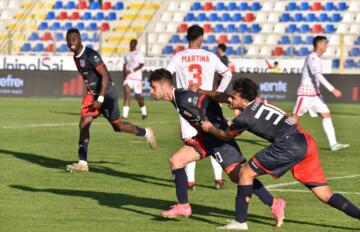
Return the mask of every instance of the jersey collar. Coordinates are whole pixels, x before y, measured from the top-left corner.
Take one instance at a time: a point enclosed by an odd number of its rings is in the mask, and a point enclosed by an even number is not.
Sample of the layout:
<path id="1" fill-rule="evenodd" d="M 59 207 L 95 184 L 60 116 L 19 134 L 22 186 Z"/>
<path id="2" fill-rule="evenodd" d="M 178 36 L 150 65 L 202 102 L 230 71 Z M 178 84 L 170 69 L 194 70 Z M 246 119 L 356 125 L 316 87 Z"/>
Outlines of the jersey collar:
<path id="1" fill-rule="evenodd" d="M 74 56 L 77 58 L 80 58 L 84 52 L 86 48 L 86 47 L 84 44 L 83 47 L 81 51 L 78 55 Z"/>

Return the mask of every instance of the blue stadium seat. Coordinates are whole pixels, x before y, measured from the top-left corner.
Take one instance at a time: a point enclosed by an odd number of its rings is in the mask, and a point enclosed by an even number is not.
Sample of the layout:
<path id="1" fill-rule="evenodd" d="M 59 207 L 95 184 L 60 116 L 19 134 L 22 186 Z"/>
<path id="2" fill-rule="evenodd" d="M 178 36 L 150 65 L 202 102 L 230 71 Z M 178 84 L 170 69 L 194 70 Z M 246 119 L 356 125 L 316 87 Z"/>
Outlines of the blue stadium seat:
<path id="1" fill-rule="evenodd" d="M 223 11 L 227 10 L 226 6 L 225 6 L 224 2 L 218 2 L 215 6 L 215 10 L 218 11 Z"/>
<path id="2" fill-rule="evenodd" d="M 333 2 L 326 2 L 326 3 L 323 8 L 324 11 L 329 11 L 336 10 L 336 8 Z"/>
<path id="3" fill-rule="evenodd" d="M 238 29 L 237 32 L 242 33 L 246 33 L 248 28 L 246 24 L 240 24 Z"/>
<path id="4" fill-rule="evenodd" d="M 184 35 L 181 41 L 183 43 L 187 44 L 188 42 L 187 36 L 185 35 Z"/>
<path id="5" fill-rule="evenodd" d="M 223 24 L 216 24 L 213 30 L 213 32 L 218 33 L 225 32 L 225 30 Z"/>
<path id="6" fill-rule="evenodd" d="M 345 66 L 344 64 L 345 69 L 350 69 L 354 67 L 355 67 L 355 63 L 353 59 L 346 59 L 345 62 Z"/>
<path id="7" fill-rule="evenodd" d="M 235 51 L 234 55 L 235 54 L 236 55 L 240 55 L 238 56 L 246 54 L 246 52 L 247 52 L 245 47 L 239 46 Z"/>
<path id="8" fill-rule="evenodd" d="M 68 30 L 72 28 L 73 26 L 71 22 L 66 22 L 63 27 L 64 30 Z"/>
<path id="9" fill-rule="evenodd" d="M 360 45 L 360 36 L 358 36 L 354 43 L 356 44 L 354 45 Z"/>
<path id="10" fill-rule="evenodd" d="M 299 31 L 302 33 L 307 33 L 311 31 L 311 29 L 309 25 L 308 24 L 304 24 L 300 26 Z"/>
<path id="11" fill-rule="evenodd" d="M 309 13 L 306 18 L 306 21 L 310 22 L 314 22 L 318 21 L 318 20 L 315 14 L 313 13 Z"/>
<path id="12" fill-rule="evenodd" d="M 217 13 L 211 13 L 209 17 L 209 21 L 212 22 L 220 21 L 219 20 Z"/>
<path id="13" fill-rule="evenodd" d="M 203 49 L 207 51 L 210 51 L 209 47 L 205 45 L 206 46 L 202 46 L 202 50 Z"/>
<path id="14" fill-rule="evenodd" d="M 304 20 L 304 18 L 302 14 L 303 13 L 296 13 L 294 16 L 293 21 L 298 22 L 300 22 Z"/>
<path id="15" fill-rule="evenodd" d="M 229 43 L 233 44 L 237 44 L 241 42 L 239 35 L 232 35 L 230 38 L 230 39 Z"/>
<path id="16" fill-rule="evenodd" d="M 249 28 L 249 32 L 253 33 L 257 33 L 261 31 L 261 28 L 259 24 L 254 24 Z"/>
<path id="17" fill-rule="evenodd" d="M 53 9 L 62 9 L 63 7 L 62 1 L 56 1 L 53 7 Z"/>
<path id="18" fill-rule="evenodd" d="M 93 34 L 92 38 L 90 38 L 88 39 L 94 42 L 99 42 L 100 40 L 100 34 L 96 33 L 93 33 Z"/>
<path id="19" fill-rule="evenodd" d="M 226 32 L 229 33 L 235 33 L 236 32 L 236 28 L 235 24 L 231 24 L 233 23 L 229 24 L 228 24 L 226 28 Z"/>
<path id="20" fill-rule="evenodd" d="M 305 44 L 310 45 L 312 45 L 314 37 L 312 36 L 307 36 L 305 40 Z"/>
<path id="21" fill-rule="evenodd" d="M 68 52 L 68 48 L 66 44 L 61 44 L 56 50 L 56 51 L 61 52 Z"/>
<path id="22" fill-rule="evenodd" d="M 82 33 L 81 36 L 82 41 L 89 41 L 90 39 L 88 34 L 86 33 Z"/>
<path id="23" fill-rule="evenodd" d="M 38 28 L 38 30 L 44 30 L 48 29 L 48 23 L 46 22 L 41 22 Z"/>
<path id="24" fill-rule="evenodd" d="M 247 2 L 241 2 L 239 8 L 240 11 L 244 11 L 251 10 L 249 7 Z"/>
<path id="25" fill-rule="evenodd" d="M 172 46 L 168 45 L 166 46 L 165 46 L 162 53 L 165 54 L 172 54 L 174 51 Z"/>
<path id="26" fill-rule="evenodd" d="M 181 41 L 180 36 L 177 34 L 173 34 L 171 38 L 170 39 L 170 43 L 180 43 Z"/>
<path id="27" fill-rule="evenodd" d="M 349 52 L 349 56 L 355 57 L 360 56 L 360 48 L 356 47 L 352 48 Z"/>
<path id="28" fill-rule="evenodd" d="M 79 31 L 85 30 L 85 26 L 84 22 L 78 22 L 75 27 L 79 30 L 81 30 Z"/>
<path id="29" fill-rule="evenodd" d="M 210 49 L 211 52 L 216 54 L 217 52 L 217 46 L 213 46 L 215 47 L 212 47 L 212 49 Z"/>
<path id="30" fill-rule="evenodd" d="M 301 2 L 299 8 L 300 10 L 305 11 L 309 10 L 310 7 L 308 2 Z"/>
<path id="31" fill-rule="evenodd" d="M 184 18 L 184 21 L 187 22 L 196 21 L 194 14 L 195 13 L 189 12 L 189 14 L 188 12 Z"/>
<path id="32" fill-rule="evenodd" d="M 88 12 L 88 11 L 84 13 L 81 18 L 83 20 L 91 20 L 92 18 L 91 12 Z"/>
<path id="33" fill-rule="evenodd" d="M 325 22 L 330 21 L 330 19 L 327 13 L 321 13 L 319 16 L 319 21 L 321 22 Z"/>
<path id="34" fill-rule="evenodd" d="M 332 68 L 337 69 L 339 68 L 340 64 L 340 60 L 338 59 L 334 59 L 332 62 Z"/>
<path id="35" fill-rule="evenodd" d="M 114 6 L 113 7 L 114 10 L 120 10 L 124 9 L 124 3 L 122 2 L 116 2 Z"/>
<path id="36" fill-rule="evenodd" d="M 338 13 L 334 13 L 332 16 L 332 22 L 340 22 L 342 19 L 341 15 Z"/>
<path id="37" fill-rule="evenodd" d="M 297 45 L 303 44 L 302 37 L 299 35 L 295 35 L 293 38 L 293 42 L 296 46 Z"/>
<path id="38" fill-rule="evenodd" d="M 221 17 L 221 21 L 226 22 L 231 21 L 231 18 L 229 13 L 223 13 Z"/>
<path id="39" fill-rule="evenodd" d="M 229 10 L 234 11 L 239 9 L 236 3 L 237 2 L 229 2 L 227 8 Z"/>
<path id="40" fill-rule="evenodd" d="M 232 19 L 234 20 L 232 21 L 239 22 L 242 20 L 242 17 L 240 13 L 236 13 L 234 14 Z"/>
<path id="41" fill-rule="evenodd" d="M 64 36 L 62 32 L 57 32 L 55 35 L 55 40 L 58 41 L 64 41 L 65 37 L 64 39 Z"/>
<path id="42" fill-rule="evenodd" d="M 108 16 L 107 15 L 107 20 L 112 20 L 110 21 L 117 20 L 117 17 L 116 12 L 110 12 Z"/>
<path id="43" fill-rule="evenodd" d="M 49 11 L 45 19 L 47 20 L 51 20 L 56 19 L 56 16 L 54 11 Z"/>
<path id="44" fill-rule="evenodd" d="M 279 44 L 284 45 L 290 44 L 290 42 L 291 44 L 290 39 L 288 35 L 282 35 L 280 38 Z"/>
<path id="45" fill-rule="evenodd" d="M 66 6 L 65 8 L 68 9 L 76 9 L 76 3 L 73 1 L 69 1 Z"/>
<path id="46" fill-rule="evenodd" d="M 226 55 L 230 55 L 234 54 L 234 50 L 232 46 L 227 46 L 226 52 L 225 50 Z"/>
<path id="47" fill-rule="evenodd" d="M 290 2 L 286 8 L 288 11 L 293 11 L 297 10 L 297 7 L 296 2 Z"/>
<path id="48" fill-rule="evenodd" d="M 333 24 L 329 24 L 325 26 L 324 29 L 324 33 L 332 33 L 336 31 L 336 29 L 334 25 Z"/>
<path id="49" fill-rule="evenodd" d="M 196 20 L 196 17 L 193 17 L 195 18 L 191 21 L 199 21 L 203 22 L 204 21 L 208 21 L 208 19 L 205 13 L 201 12 L 203 13 L 199 13 Z"/>
<path id="50" fill-rule="evenodd" d="M 252 44 L 253 43 L 253 39 L 251 35 L 245 35 L 243 39 L 243 43 L 246 44 Z"/>
<path id="51" fill-rule="evenodd" d="M 28 39 L 30 41 L 34 41 L 39 40 L 39 34 L 36 32 L 32 32 Z"/>
<path id="52" fill-rule="evenodd" d="M 31 44 L 29 43 L 24 43 L 22 47 L 21 48 L 22 53 L 23 52 L 27 52 L 31 51 Z"/>
<path id="53" fill-rule="evenodd" d="M 293 47 L 288 47 L 284 53 L 285 56 L 295 56 L 297 53 L 296 49 Z"/>
<path id="54" fill-rule="evenodd" d="M 94 17 L 94 20 L 100 21 L 104 20 L 105 16 L 104 17 L 104 12 L 103 11 L 99 11 L 99 13 L 98 11 Z"/>
<path id="55" fill-rule="evenodd" d="M 88 25 L 87 30 L 92 31 L 96 31 L 98 27 L 97 28 L 97 24 L 98 23 L 92 22 Z"/>
<path id="56" fill-rule="evenodd" d="M 92 43 L 88 43 L 86 46 L 90 48 L 94 49 L 94 45 Z"/>
<path id="57" fill-rule="evenodd" d="M 287 27 L 286 31 L 289 33 L 295 33 L 297 31 L 297 27 L 296 24 L 291 24 Z"/>
<path id="58" fill-rule="evenodd" d="M 191 10 L 197 11 L 195 10 L 201 10 L 202 8 L 202 6 L 200 2 L 194 2 L 194 3 L 191 8 Z"/>
<path id="59" fill-rule="evenodd" d="M 252 5 L 251 9 L 254 11 L 257 11 L 261 9 L 261 4 L 258 2 L 254 2 Z"/>
<path id="60" fill-rule="evenodd" d="M 337 8 L 339 11 L 344 11 L 348 9 L 348 7 L 346 3 L 347 2 L 339 2 Z"/>
<path id="61" fill-rule="evenodd" d="M 288 22 L 292 20 L 292 19 L 289 13 L 283 13 L 280 18 L 280 22 Z"/>
<path id="62" fill-rule="evenodd" d="M 217 42 L 216 39 L 215 35 L 211 34 L 209 35 L 208 35 L 205 41 L 207 43 L 211 43 L 209 44 L 213 43 L 216 43 Z"/>
<path id="63" fill-rule="evenodd" d="M 34 46 L 36 47 L 33 47 L 32 51 L 39 52 L 45 51 L 44 50 L 44 44 L 40 43 L 38 43 Z"/>
<path id="64" fill-rule="evenodd" d="M 306 47 L 301 47 L 298 52 L 298 55 L 301 56 L 307 56 L 309 53 L 309 49 Z"/>
<path id="65" fill-rule="evenodd" d="M 89 8 L 92 10 L 97 10 L 101 9 L 100 3 L 96 1 L 92 1 Z"/>
<path id="66" fill-rule="evenodd" d="M 51 27 L 51 30 L 61 30 L 61 26 L 60 22 L 54 22 Z"/>

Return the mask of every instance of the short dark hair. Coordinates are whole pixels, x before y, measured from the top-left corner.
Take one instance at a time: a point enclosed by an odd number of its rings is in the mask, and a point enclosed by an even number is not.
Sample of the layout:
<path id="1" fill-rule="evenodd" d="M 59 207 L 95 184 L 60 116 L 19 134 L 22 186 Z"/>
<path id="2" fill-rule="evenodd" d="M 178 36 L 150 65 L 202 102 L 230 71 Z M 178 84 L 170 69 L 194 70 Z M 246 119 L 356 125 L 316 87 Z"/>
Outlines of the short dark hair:
<path id="1" fill-rule="evenodd" d="M 75 33 L 79 35 L 80 35 L 80 33 L 78 29 L 76 28 L 70 28 L 70 30 L 69 28 L 66 34 L 66 35 L 70 34 Z"/>
<path id="2" fill-rule="evenodd" d="M 327 40 L 327 37 L 323 36 L 316 36 L 313 40 L 313 44 L 314 48 L 316 48 L 318 43 L 321 41 L 326 40 Z"/>
<path id="3" fill-rule="evenodd" d="M 149 80 L 150 83 L 160 81 L 165 81 L 170 83 L 171 85 L 172 83 L 172 74 L 167 70 L 163 68 L 159 68 L 161 69 L 157 69 L 151 73 Z"/>
<path id="4" fill-rule="evenodd" d="M 218 44 L 218 49 L 221 49 L 224 53 L 226 51 L 227 47 L 225 44 L 221 43 L 222 44 Z"/>
<path id="5" fill-rule="evenodd" d="M 274 65 L 278 65 L 279 64 L 277 60 L 276 62 L 275 60 Z"/>
<path id="6" fill-rule="evenodd" d="M 233 87 L 233 91 L 234 91 L 240 94 L 241 97 L 248 100 L 249 101 L 253 101 L 258 95 L 258 87 L 256 83 L 250 79 L 248 78 L 238 78 L 234 83 Z"/>
<path id="7" fill-rule="evenodd" d="M 193 41 L 200 37 L 204 35 L 204 31 L 203 28 L 198 25 L 193 25 L 188 28 L 186 37 L 189 42 Z"/>

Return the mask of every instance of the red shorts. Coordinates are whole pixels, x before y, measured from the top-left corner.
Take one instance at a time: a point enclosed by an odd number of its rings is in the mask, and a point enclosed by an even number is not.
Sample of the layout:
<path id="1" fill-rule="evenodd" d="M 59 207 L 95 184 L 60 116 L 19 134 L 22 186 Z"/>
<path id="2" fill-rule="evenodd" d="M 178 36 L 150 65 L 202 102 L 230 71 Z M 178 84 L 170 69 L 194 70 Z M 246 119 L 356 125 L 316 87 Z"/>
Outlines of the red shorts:
<path id="1" fill-rule="evenodd" d="M 97 117 L 100 115 L 100 111 L 96 109 L 93 109 L 92 107 L 94 103 L 94 98 L 92 94 L 91 93 L 87 93 L 83 98 L 82 102 L 80 115 L 83 117 L 89 117 L 87 116 Z"/>
<path id="2" fill-rule="evenodd" d="M 319 160 L 318 154 L 317 145 L 315 141 L 312 136 L 307 133 L 300 128 L 297 129 L 302 130 L 307 142 L 307 151 L 304 159 L 292 167 L 291 171 L 295 179 L 308 187 L 314 187 L 318 186 L 327 185 L 327 181 L 323 170 Z"/>

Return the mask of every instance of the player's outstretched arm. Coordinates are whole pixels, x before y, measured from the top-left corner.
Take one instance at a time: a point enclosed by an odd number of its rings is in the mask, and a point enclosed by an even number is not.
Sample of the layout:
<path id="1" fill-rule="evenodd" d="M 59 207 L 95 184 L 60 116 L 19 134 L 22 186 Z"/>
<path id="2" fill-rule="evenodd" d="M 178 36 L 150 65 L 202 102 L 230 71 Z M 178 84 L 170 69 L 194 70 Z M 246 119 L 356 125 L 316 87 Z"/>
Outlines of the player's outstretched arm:
<path id="1" fill-rule="evenodd" d="M 209 133 L 213 134 L 216 137 L 222 140 L 227 141 L 228 141 L 235 137 L 234 133 L 228 128 L 226 130 L 222 130 L 215 127 L 212 123 L 208 121 L 204 121 L 203 123 L 202 121 L 202 130 Z"/>

